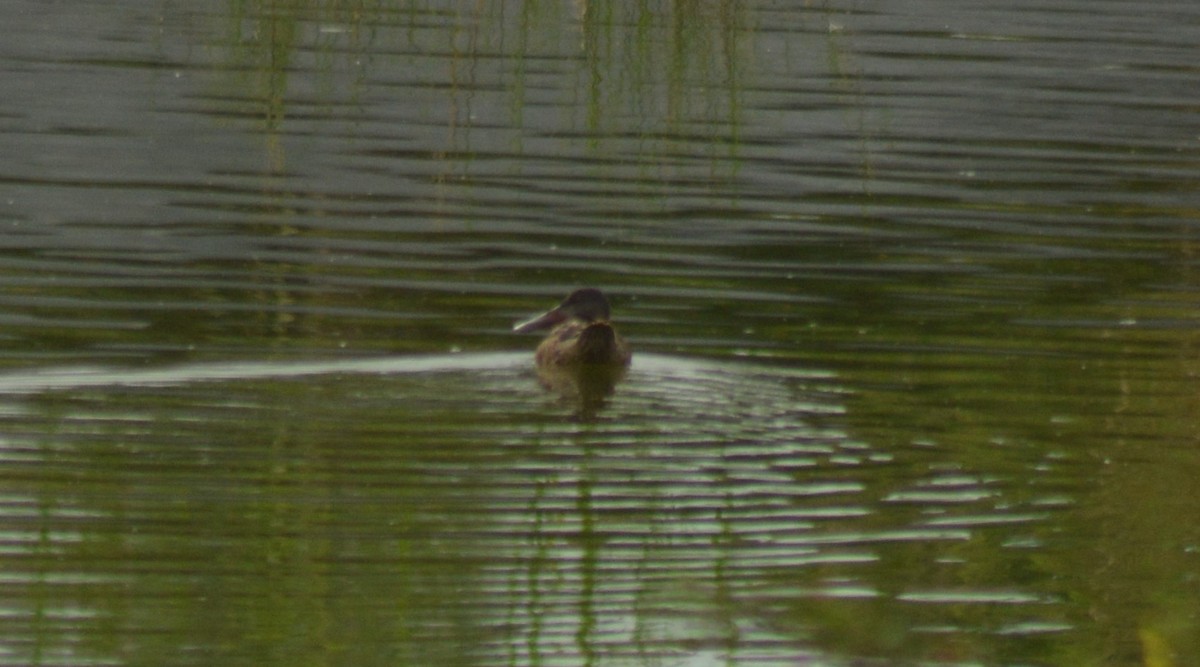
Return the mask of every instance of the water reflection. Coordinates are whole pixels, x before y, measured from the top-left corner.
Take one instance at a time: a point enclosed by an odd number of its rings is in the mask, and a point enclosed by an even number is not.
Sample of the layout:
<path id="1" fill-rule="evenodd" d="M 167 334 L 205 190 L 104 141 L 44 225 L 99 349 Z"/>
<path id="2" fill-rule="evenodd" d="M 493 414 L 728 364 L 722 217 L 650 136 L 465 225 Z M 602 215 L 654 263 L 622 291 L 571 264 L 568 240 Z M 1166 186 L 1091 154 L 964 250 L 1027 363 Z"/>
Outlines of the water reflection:
<path id="1" fill-rule="evenodd" d="M 916 641 L 904 625 L 918 607 L 989 609 L 977 622 L 998 631 L 1033 622 L 1044 632 L 1068 628 L 1053 612 L 1062 602 L 1008 583 L 1001 607 L 984 581 L 928 592 L 881 577 L 880 562 L 923 556 L 938 544 L 960 544 L 953 559 L 924 567 L 955 570 L 992 561 L 988 549 L 1010 541 L 1018 549 L 1057 508 L 1043 504 L 1034 511 L 1005 488 L 1011 481 L 954 470 L 907 478 L 925 466 L 905 453 L 881 452 L 843 431 L 846 395 L 836 376 L 812 371 L 641 354 L 602 418 L 580 423 L 539 394 L 524 354 L 354 360 L 320 364 L 196 365 L 167 370 L 39 373 L 3 378 L 12 429 L 4 442 L 4 463 L 27 469 L 5 513 L 20 566 L 11 576 L 28 587 L 54 584 L 83 602 L 65 628 L 47 622 L 28 599 L 21 616 L 49 650 L 138 662 L 150 659 L 171 643 L 240 636 L 238 647 L 221 654 L 270 661 L 319 656 L 377 663 L 381 645 L 415 660 L 430 642 L 455 645 L 454 664 L 466 655 L 501 656 L 522 664 L 637 664 L 667 658 L 795 664 L 796 659 L 821 660 L 813 642 L 883 653 Z M 114 624 L 153 630 L 158 639 L 105 648 L 105 628 Z M 871 633 L 838 622 L 867 613 Z M 37 530 L 20 527 L 38 507 Z"/>
<path id="2" fill-rule="evenodd" d="M 802 419 L 838 411 L 818 388 L 806 408 L 765 403 L 826 379 L 803 372 L 747 376 L 748 367 L 698 365 L 676 358 L 643 357 L 608 419 L 584 424 L 564 420 L 559 408 L 544 406 L 525 366 L 495 355 L 287 365 L 197 366 L 152 372 L 115 370 L 9 376 L 4 380 L 12 429 L 4 444 L 4 463 L 29 467 L 6 513 L 21 566 L 11 576 L 30 587 L 53 581 L 66 595 L 89 601 L 60 628 L 29 607 L 20 615 L 51 652 L 65 651 L 91 659 L 148 660 L 170 643 L 239 636 L 238 657 L 291 660 L 341 644 L 350 655 L 383 644 L 415 652 L 438 631 L 481 656 L 511 651 L 527 664 L 552 664 L 563 651 L 620 658 L 613 641 L 629 648 L 629 659 L 679 651 L 701 630 L 664 633 L 655 617 L 640 618 L 645 595 L 660 608 L 668 595 L 695 596 L 688 581 L 716 559 L 730 561 L 741 540 L 770 540 L 770 552 L 788 547 L 773 534 L 805 529 L 789 515 L 787 498 L 854 493 L 856 486 L 789 489 L 789 473 L 839 449 L 836 434 L 814 432 Z M 768 446 L 755 436 L 766 427 L 748 423 L 741 445 L 713 439 L 742 415 L 732 411 L 731 391 L 747 402 L 756 385 L 761 413 L 794 425 L 788 450 Z M 105 628 L 114 624 L 154 630 L 155 641 L 104 648 Z M 371 630 L 337 622 L 343 608 L 378 617 Z M 736 535 L 741 519 L 760 515 L 762 536 Z M 21 527 L 24 507 L 42 507 L 35 532 Z M 711 429 L 696 422 L 702 412 L 714 419 Z M 498 631 L 515 625 L 527 630 L 515 635 Z M 748 563 L 776 559 L 747 553 Z M 353 403 L 329 399 L 350 392 Z"/>
<path id="3" fill-rule="evenodd" d="M 121 11 L 32 0 L 14 3 L 0 47 L 0 184 L 0 367 L 0 545 L 7 581 L 0 644 L 13 664 L 146 663 L 856 663 L 869 659 L 998 664 L 1166 664 L 1196 652 L 1196 544 L 1196 478 L 1194 115 L 1195 9 L 1066 1 L 989 7 L 932 0 L 867 10 L 839 2 L 800 7 L 725 2 L 509 5 L 123 2 Z M 591 420 L 540 390 L 526 355 L 511 355 L 510 321 L 579 283 L 612 286 L 626 332 L 646 354 Z"/>
<path id="4" fill-rule="evenodd" d="M 537 189 L 495 173 L 484 162 L 534 156 L 545 158 L 544 138 L 556 136 L 585 150 L 596 167 L 614 177 L 612 152 L 600 144 L 615 141 L 634 147 L 643 181 L 669 183 L 680 176 L 678 152 L 707 155 L 709 169 L 732 176 L 728 159 L 738 154 L 744 70 L 749 68 L 745 8 L 740 3 L 718 2 L 689 4 L 619 3 L 615 5 L 528 3 L 516 10 L 500 7 L 381 6 L 348 8 L 340 3 L 318 3 L 284 12 L 268 2 L 231 3 L 228 33 L 220 39 L 219 91 L 209 97 L 223 117 L 261 119 L 267 140 L 268 174 L 289 174 L 285 124 L 304 125 L 321 115 L 373 127 L 381 119 L 368 92 L 377 87 L 430 92 L 432 104 L 404 108 L 402 120 L 408 133 L 437 136 L 431 148 L 415 151 L 395 131 L 379 127 L 383 142 L 365 141 L 363 151 L 392 160 L 416 160 L 441 193 L 439 207 L 453 204 L 461 189 L 522 188 L 534 196 Z M 571 162 L 561 161 L 555 171 L 530 175 L 545 181 L 561 179 Z M 400 59 L 402 68 L 379 66 L 382 59 Z M 716 142 L 710 130 L 725 128 Z"/>
<path id="5" fill-rule="evenodd" d="M 539 383 L 545 388 L 560 397 L 565 402 L 572 404 L 581 418 L 588 419 L 594 418 L 605 406 L 619 384 L 624 378 L 626 371 L 623 367 L 587 367 L 566 369 L 550 367 L 538 368 Z"/>

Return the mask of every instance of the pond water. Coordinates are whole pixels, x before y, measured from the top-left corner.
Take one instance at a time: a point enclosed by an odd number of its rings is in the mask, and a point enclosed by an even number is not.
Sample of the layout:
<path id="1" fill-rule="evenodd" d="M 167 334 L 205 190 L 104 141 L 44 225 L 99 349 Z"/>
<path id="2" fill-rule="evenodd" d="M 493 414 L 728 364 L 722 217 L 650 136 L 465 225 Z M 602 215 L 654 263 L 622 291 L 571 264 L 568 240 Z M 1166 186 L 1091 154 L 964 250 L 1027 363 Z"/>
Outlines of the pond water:
<path id="1" fill-rule="evenodd" d="M 9 1 L 0 66 L 0 664 L 23 665 L 1100 665 L 1186 666 L 1200 652 L 1200 244 L 1200 6 L 1192 2 L 765 2 L 479 3 L 306 0 L 48 2 Z M 510 330 L 581 284 L 604 288 L 636 355 L 628 375 L 605 400 L 585 403 L 541 389 L 533 369 L 534 338 Z"/>

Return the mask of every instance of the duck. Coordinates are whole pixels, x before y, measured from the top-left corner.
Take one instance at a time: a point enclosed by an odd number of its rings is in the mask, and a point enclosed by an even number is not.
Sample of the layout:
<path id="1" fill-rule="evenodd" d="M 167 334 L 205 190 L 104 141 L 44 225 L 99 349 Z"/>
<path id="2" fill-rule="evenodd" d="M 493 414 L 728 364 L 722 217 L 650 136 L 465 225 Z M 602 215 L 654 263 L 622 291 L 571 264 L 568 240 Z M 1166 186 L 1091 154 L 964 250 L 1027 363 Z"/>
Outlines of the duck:
<path id="1" fill-rule="evenodd" d="M 556 307 L 532 319 L 514 325 L 513 330 L 518 333 L 549 330 L 549 334 L 539 345 L 535 353 L 535 361 L 539 371 L 599 369 L 619 371 L 629 366 L 633 353 L 627 342 L 617 333 L 610 320 L 610 305 L 600 289 L 588 287 L 574 290 Z"/>

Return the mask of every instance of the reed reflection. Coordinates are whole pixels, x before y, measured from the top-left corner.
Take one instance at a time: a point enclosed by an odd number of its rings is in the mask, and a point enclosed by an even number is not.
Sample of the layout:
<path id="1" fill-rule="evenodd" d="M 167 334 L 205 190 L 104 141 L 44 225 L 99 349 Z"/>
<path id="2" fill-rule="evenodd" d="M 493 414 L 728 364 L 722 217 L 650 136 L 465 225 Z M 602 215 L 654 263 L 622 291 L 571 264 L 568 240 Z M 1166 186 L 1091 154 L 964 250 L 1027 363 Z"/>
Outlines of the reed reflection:
<path id="1" fill-rule="evenodd" d="M 220 116 L 261 118 L 257 131 L 266 137 L 271 173 L 286 173 L 287 125 L 320 114 L 352 122 L 342 130 L 352 137 L 363 132 L 373 140 L 368 85 L 372 78 L 399 79 L 399 103 L 409 111 L 411 129 L 439 130 L 421 138 L 428 156 L 442 164 L 434 182 L 453 193 L 476 171 L 475 160 L 500 148 L 521 156 L 528 140 L 546 135 L 545 116 L 530 114 L 549 103 L 561 109 L 558 136 L 590 154 L 610 157 L 629 148 L 622 137 L 635 137 L 635 153 L 649 180 L 666 180 L 678 174 L 674 155 L 683 146 L 711 157 L 710 172 L 732 178 L 730 157 L 739 148 L 742 98 L 754 62 L 744 3 L 723 1 L 676 4 L 636 2 L 601 5 L 579 1 L 573 11 L 555 3 L 527 3 L 516 13 L 486 3 L 465 8 L 406 7 L 400 2 L 350 8 L 337 0 L 307 0 L 282 6 L 265 0 L 230 3 L 230 28 L 213 36 L 226 55 L 218 73 Z M 572 66 L 544 72 L 546 59 Z"/>

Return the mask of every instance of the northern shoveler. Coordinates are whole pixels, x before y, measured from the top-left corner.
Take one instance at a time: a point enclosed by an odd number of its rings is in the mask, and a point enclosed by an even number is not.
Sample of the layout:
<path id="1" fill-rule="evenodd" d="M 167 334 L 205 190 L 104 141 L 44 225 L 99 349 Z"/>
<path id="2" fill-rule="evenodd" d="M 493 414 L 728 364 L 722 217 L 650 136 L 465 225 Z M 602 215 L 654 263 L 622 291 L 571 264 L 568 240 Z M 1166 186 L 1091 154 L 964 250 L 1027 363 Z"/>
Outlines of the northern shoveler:
<path id="1" fill-rule="evenodd" d="M 514 326 L 514 331 L 521 333 L 553 328 L 536 350 L 535 359 L 540 370 L 582 368 L 624 369 L 631 362 L 631 348 L 616 332 L 609 320 L 610 314 L 609 304 L 599 289 L 583 288 L 573 292 L 556 307 L 537 317 Z"/>

